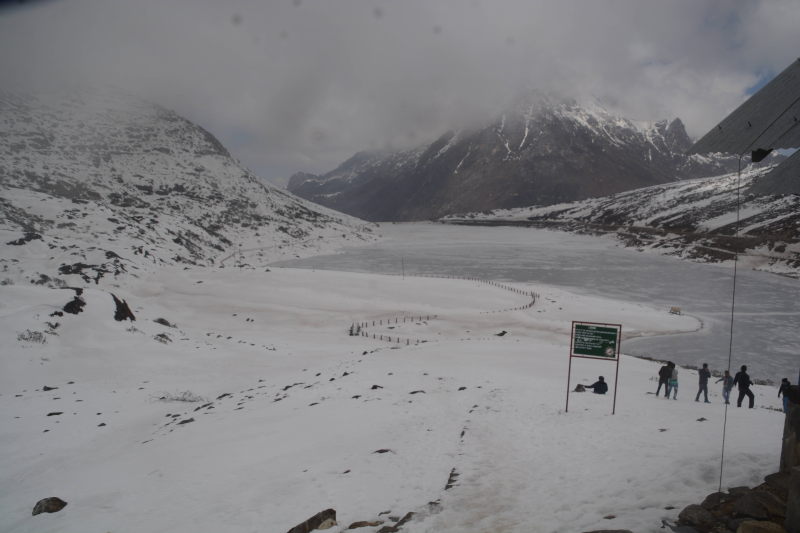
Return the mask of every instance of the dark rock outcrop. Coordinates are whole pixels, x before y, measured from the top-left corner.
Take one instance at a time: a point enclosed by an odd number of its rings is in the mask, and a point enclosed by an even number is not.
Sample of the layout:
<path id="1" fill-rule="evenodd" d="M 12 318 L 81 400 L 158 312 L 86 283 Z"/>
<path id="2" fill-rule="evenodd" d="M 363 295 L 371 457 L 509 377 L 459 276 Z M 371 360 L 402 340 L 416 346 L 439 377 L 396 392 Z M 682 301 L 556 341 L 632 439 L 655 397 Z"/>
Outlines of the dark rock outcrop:
<path id="1" fill-rule="evenodd" d="M 54 513 L 63 509 L 68 503 L 57 497 L 49 497 L 38 501 L 33 508 L 32 515 L 34 516 L 41 513 Z"/>
<path id="2" fill-rule="evenodd" d="M 320 512 L 289 530 L 287 533 L 308 533 L 317 529 L 326 529 L 336 525 L 336 511 L 333 509 L 327 509 Z"/>
<path id="3" fill-rule="evenodd" d="M 86 304 L 85 300 L 79 296 L 76 296 L 62 308 L 64 312 L 75 314 L 82 312 Z"/>
<path id="4" fill-rule="evenodd" d="M 43 238 L 39 233 L 27 233 L 22 237 L 16 240 L 11 241 L 5 244 L 10 245 L 14 245 L 18 246 L 23 245 L 33 240 L 40 240 Z"/>
<path id="5" fill-rule="evenodd" d="M 125 300 L 121 300 L 112 293 L 111 295 L 115 304 L 115 310 L 114 319 L 117 321 L 121 321 L 128 320 L 135 321 L 136 319 L 129 306 Z"/>
<path id="6" fill-rule="evenodd" d="M 348 530 L 357 529 L 365 527 L 376 527 L 381 525 L 384 523 L 381 521 L 358 521 L 353 523 L 347 528 Z"/>
<path id="7" fill-rule="evenodd" d="M 679 523 L 686 524 L 700 528 L 705 528 L 710 529 L 716 522 L 714 515 L 700 505 L 693 504 L 688 506 L 679 513 Z"/>
<path id="8" fill-rule="evenodd" d="M 787 488 L 789 484 L 789 473 L 776 473 L 766 477 L 764 483 L 751 489 L 746 487 L 737 487 L 729 489 L 727 493 L 713 493 L 707 496 L 701 505 L 693 504 L 688 506 L 680 512 L 678 520 L 679 525 L 692 527 L 700 533 L 711 533 L 721 531 L 744 531 L 740 528 L 747 522 L 754 522 L 744 530 L 753 532 L 766 531 L 781 531 L 773 529 L 756 529 L 765 528 L 783 527 L 787 513 Z"/>
<path id="9" fill-rule="evenodd" d="M 793 467 L 790 472 L 789 484 L 787 490 L 786 528 L 794 533 L 800 530 L 800 467 Z"/>

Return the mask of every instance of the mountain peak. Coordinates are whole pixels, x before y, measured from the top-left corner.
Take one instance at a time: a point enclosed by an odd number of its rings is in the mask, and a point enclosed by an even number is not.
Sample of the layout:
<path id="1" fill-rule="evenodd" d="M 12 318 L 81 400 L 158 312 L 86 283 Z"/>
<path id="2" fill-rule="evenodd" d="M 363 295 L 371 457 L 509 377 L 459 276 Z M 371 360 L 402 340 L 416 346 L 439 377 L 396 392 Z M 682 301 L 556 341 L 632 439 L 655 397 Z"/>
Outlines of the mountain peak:
<path id="1" fill-rule="evenodd" d="M 666 127 L 665 136 L 672 150 L 676 152 L 685 153 L 688 151 L 692 144 L 691 139 L 686 131 L 684 123 L 682 122 L 680 118 L 676 118 Z"/>
<path id="2" fill-rule="evenodd" d="M 597 99 L 583 105 L 572 99 L 537 91 L 532 91 L 518 98 L 509 109 L 484 126 L 469 131 L 447 132 L 433 142 L 413 150 L 368 158 L 355 156 L 336 169 L 313 180 L 294 180 L 289 190 L 307 199 L 368 220 L 414 220 L 435 218 L 454 213 L 557 203 L 610 194 L 636 188 L 688 178 L 720 174 L 727 170 L 728 159 L 691 159 L 684 155 L 691 142 L 680 119 L 660 121 L 647 128 L 610 112 Z"/>

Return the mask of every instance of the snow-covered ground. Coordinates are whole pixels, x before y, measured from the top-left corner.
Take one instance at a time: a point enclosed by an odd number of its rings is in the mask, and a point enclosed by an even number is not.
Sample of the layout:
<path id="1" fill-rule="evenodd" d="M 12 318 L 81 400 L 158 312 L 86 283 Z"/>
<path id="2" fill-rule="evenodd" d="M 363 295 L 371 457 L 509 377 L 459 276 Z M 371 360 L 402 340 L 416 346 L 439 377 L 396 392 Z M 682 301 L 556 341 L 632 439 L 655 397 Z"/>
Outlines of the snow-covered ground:
<path id="1" fill-rule="evenodd" d="M 79 315 L 49 316 L 73 298 L 74 292 L 24 284 L 0 286 L 0 473 L 0 532 L 144 531 L 195 532 L 285 531 L 324 508 L 337 510 L 340 532 L 357 520 L 392 522 L 412 511 L 417 514 L 401 528 L 408 532 L 555 532 L 626 528 L 637 532 L 660 531 L 662 519 L 674 520 L 684 506 L 718 489 L 724 412 L 718 384 L 711 387 L 711 404 L 695 403 L 696 373 L 682 369 L 678 400 L 655 397 L 657 364 L 623 355 L 620 363 L 615 415 L 611 415 L 613 394 L 572 393 L 565 413 L 570 323 L 574 320 L 622 323 L 625 337 L 697 330 L 697 320 L 638 303 L 580 294 L 552 286 L 515 283 L 500 286 L 479 281 L 276 268 L 269 270 L 167 268 L 120 286 L 114 293 L 132 306 L 137 322 L 115 322 L 113 298 L 100 287 L 84 290 L 85 310 Z M 759 484 L 763 476 L 777 470 L 783 421 L 775 388 L 755 386 L 757 409 L 729 409 L 722 487 Z M 607 361 L 574 360 L 570 388 L 604 374 L 614 389 L 615 366 Z M 34 503 L 52 495 L 69 502 L 62 512 L 30 516 Z M 361 337 L 347 335 L 353 323 L 367 324 Z M 531 290 L 541 295 L 531 308 L 512 310 L 529 303 Z"/>

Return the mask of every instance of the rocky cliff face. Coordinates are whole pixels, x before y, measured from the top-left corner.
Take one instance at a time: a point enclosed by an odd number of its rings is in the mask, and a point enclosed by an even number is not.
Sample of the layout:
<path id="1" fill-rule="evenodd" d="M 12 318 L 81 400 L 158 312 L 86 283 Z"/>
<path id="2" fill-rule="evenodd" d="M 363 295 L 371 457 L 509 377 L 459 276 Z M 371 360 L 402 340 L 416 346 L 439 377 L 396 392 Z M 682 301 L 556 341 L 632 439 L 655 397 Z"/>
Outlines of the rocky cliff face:
<path id="1" fill-rule="evenodd" d="M 415 220 L 437 218 L 448 214 L 574 201 L 689 178 L 719 174 L 735 169 L 735 158 L 720 156 L 685 156 L 691 142 L 680 119 L 643 125 L 613 115 L 598 105 L 582 106 L 573 101 L 561 101 L 538 95 L 532 101 L 520 103 L 486 127 L 469 131 L 448 132 L 429 145 L 398 153 L 373 152 L 357 154 L 333 171 L 321 176 L 295 174 L 287 186 L 291 192 L 320 204 L 368 220 Z"/>
<path id="2" fill-rule="evenodd" d="M 352 241 L 371 239 L 371 228 L 359 221 L 310 204 L 280 190 L 265 185 L 230 156 L 226 149 L 209 132 L 168 110 L 118 94 L 96 93 L 53 98 L 0 94 L 0 280 L 73 284 L 144 271 L 162 265 L 214 265 L 235 254 L 235 262 L 254 264 L 281 257 L 300 255 Z"/>

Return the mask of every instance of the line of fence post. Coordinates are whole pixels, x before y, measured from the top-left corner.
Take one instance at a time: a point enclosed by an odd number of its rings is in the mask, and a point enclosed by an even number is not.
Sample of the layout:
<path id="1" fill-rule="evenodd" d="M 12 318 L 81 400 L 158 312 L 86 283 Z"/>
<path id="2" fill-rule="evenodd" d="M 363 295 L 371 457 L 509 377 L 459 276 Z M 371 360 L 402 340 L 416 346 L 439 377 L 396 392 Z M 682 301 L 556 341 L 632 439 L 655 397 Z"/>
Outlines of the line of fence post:
<path id="1" fill-rule="evenodd" d="M 448 275 L 424 274 L 417 274 L 421 277 L 427 277 L 449 279 L 460 279 L 488 284 L 494 286 L 519 294 L 527 294 L 524 290 L 491 280 L 486 280 L 470 276 L 464 277 Z M 526 305 L 508 309 L 506 311 L 514 311 L 532 308 L 535 304 L 539 296 L 536 292 L 530 290 L 531 301 Z M 359 324 L 359 328 L 367 328 L 369 325 L 369 320 Z M 357 334 L 362 336 L 369 337 L 369 333 L 365 331 L 358 331 Z M 415 317 L 409 317 L 403 316 L 403 324 L 409 319 L 414 322 Z M 502 312 L 497 310 L 483 311 L 482 314 L 489 313 Z M 355 326 L 355 323 L 352 323 L 350 332 L 352 337 Z M 431 321 L 431 315 L 426 315 L 424 321 Z M 399 317 L 394 317 L 394 324 L 399 324 Z M 378 324 L 383 326 L 383 319 L 379 319 Z M 388 341 L 392 343 L 392 336 L 387 336 Z M 399 335 L 395 342 L 402 343 Z M 410 339 L 406 338 L 406 345 L 410 345 Z M 423 317 L 419 316 L 417 320 L 423 322 Z M 376 321 L 372 319 L 372 326 L 376 326 Z M 371 338 L 376 339 L 376 334 L 373 333 Z M 387 319 L 387 325 L 391 323 L 391 319 Z M 417 339 L 415 344 L 419 344 L 421 340 Z M 433 315 L 433 319 L 438 318 L 438 315 Z M 380 335 L 380 340 L 383 340 L 383 335 Z"/>

